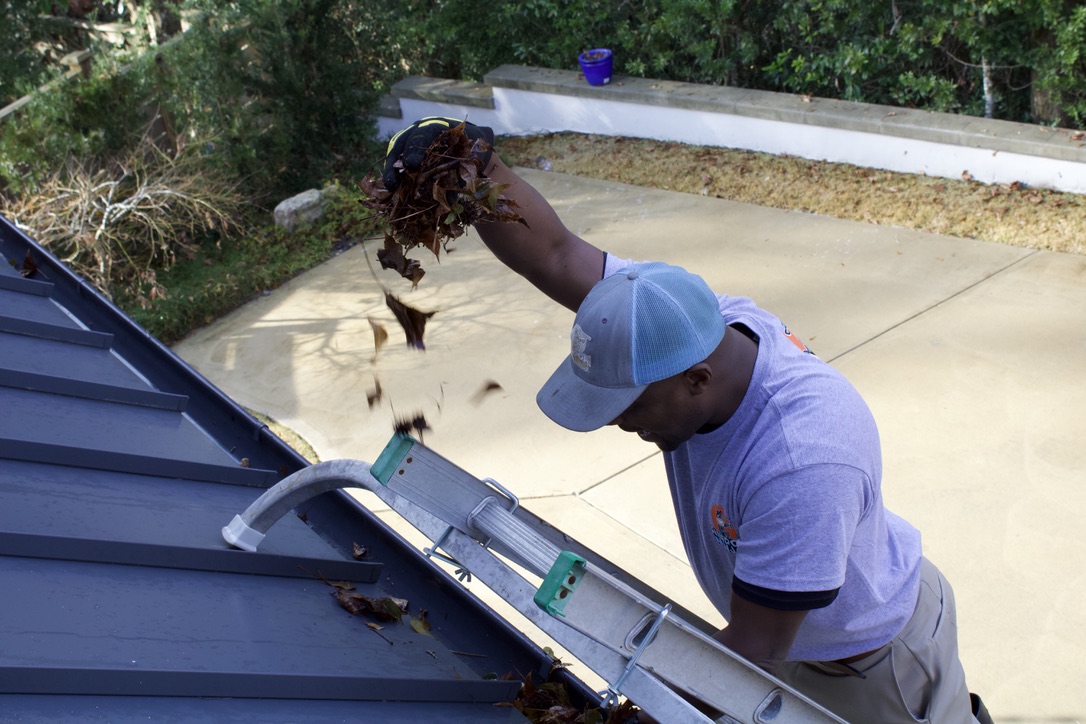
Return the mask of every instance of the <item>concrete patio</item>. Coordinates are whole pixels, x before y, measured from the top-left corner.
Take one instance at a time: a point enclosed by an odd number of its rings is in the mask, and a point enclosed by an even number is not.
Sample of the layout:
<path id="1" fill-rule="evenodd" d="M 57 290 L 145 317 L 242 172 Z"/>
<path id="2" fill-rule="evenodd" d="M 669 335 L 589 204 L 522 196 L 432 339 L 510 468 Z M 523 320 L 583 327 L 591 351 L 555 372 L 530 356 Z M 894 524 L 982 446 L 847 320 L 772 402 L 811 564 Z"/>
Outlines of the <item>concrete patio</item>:
<path id="1" fill-rule="evenodd" d="M 981 694 L 998 722 L 1072 722 L 1086 719 L 1086 545 L 1080 532 L 1086 511 L 1086 257 L 1040 252 L 522 169 L 518 171 L 550 200 L 573 231 L 620 256 L 668 261 L 698 272 L 718 291 L 750 297 L 782 318 L 815 352 L 845 373 L 869 402 L 882 432 L 886 504 L 922 530 L 926 554 L 941 567 L 956 589 L 962 657 L 971 688 Z M 565 431 L 547 420 L 534 404 L 535 392 L 567 352 L 572 317 L 494 259 L 475 236 L 468 236 L 441 260 L 416 252 L 428 274 L 415 291 L 391 271 L 372 276 L 363 247 L 354 248 L 178 343 L 176 352 L 234 399 L 297 430 L 323 458 L 375 459 L 391 436 L 395 417 L 422 412 L 431 426 L 424 442 L 472 473 L 497 479 L 520 495 L 527 507 L 710 621 L 722 622 L 703 597 L 684 558 L 657 449 L 615 428 L 585 435 Z M 409 349 L 383 298 L 382 285 L 414 307 L 437 311 L 427 326 L 425 352 Z M 387 327 L 390 342 L 376 355 L 368 316 Z M 378 378 L 385 397 L 371 409 L 366 398 Z M 491 379 L 502 387 L 480 398 L 478 393 Z M 404 530 L 391 510 L 384 519 Z"/>

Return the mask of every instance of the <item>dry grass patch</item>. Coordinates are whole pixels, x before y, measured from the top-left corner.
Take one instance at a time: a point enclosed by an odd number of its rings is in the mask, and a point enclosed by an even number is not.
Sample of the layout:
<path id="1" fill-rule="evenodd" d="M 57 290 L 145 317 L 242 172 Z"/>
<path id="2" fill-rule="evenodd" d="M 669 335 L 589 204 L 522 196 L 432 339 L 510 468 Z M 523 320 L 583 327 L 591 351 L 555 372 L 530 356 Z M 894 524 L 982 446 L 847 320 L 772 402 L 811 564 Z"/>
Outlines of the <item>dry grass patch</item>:
<path id="1" fill-rule="evenodd" d="M 776 208 L 803 211 L 851 220 L 902 227 L 1029 248 L 1086 254 L 1086 196 L 1012 185 L 987 185 L 968 180 L 950 180 L 746 151 L 637 139 L 568 133 L 537 136 L 501 138 L 497 149 L 508 163 L 636 185 L 697 194 Z"/>

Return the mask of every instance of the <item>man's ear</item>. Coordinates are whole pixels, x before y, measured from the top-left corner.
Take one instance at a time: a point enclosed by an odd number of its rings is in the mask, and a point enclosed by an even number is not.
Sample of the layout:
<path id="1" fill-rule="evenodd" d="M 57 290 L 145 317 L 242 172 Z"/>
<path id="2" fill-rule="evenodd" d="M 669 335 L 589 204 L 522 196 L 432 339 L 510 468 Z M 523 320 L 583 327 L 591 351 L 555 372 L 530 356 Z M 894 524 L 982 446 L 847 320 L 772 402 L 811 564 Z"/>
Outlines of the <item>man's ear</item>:
<path id="1" fill-rule="evenodd" d="M 702 362 L 695 365 L 684 372 L 684 377 L 688 389 L 692 395 L 699 395 L 706 391 L 712 381 L 713 372 L 711 366 L 706 362 Z"/>

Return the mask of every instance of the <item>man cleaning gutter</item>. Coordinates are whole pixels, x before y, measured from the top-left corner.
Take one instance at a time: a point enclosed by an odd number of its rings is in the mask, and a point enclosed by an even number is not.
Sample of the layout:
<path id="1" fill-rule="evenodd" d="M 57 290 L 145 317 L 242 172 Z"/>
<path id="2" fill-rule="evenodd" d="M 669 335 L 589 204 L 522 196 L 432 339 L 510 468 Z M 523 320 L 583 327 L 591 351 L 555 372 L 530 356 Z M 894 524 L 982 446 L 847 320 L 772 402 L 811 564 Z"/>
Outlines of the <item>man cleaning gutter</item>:
<path id="1" fill-rule="evenodd" d="M 479 160 L 486 176 L 505 187 L 527 224 L 480 223 L 476 230 L 497 258 L 557 302 L 576 312 L 569 353 L 536 397 L 545 415 L 570 430 L 590 431 L 612 424 L 660 448 L 685 550 L 702 589 L 729 623 L 715 638 L 850 722 L 990 722 L 980 698 L 969 693 L 958 654 L 953 591 L 943 575 L 922 553 L 919 531 L 883 506 L 879 434 L 867 405 L 841 374 L 815 356 L 781 321 L 746 298 L 715 294 L 697 275 L 669 264 L 635 262 L 602 251 L 569 231 L 546 200 L 487 150 Z M 492 145 L 492 130 L 452 119 L 426 118 L 401 131 L 389 145 L 383 181 L 388 191 L 397 188 L 402 174 L 418 168 L 429 144 L 452 127 Z"/>

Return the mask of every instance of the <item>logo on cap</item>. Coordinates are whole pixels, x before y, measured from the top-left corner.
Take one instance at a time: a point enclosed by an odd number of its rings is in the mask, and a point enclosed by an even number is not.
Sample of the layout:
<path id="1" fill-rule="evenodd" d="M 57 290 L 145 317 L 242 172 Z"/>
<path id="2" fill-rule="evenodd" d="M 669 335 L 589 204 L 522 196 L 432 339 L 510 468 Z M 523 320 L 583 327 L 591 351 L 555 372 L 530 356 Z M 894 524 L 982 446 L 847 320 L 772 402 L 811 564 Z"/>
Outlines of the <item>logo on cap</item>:
<path id="1" fill-rule="evenodd" d="M 589 371 L 591 364 L 591 356 L 585 353 L 586 345 L 592 338 L 585 333 L 579 324 L 575 324 L 571 332 L 571 360 L 585 372 Z"/>

